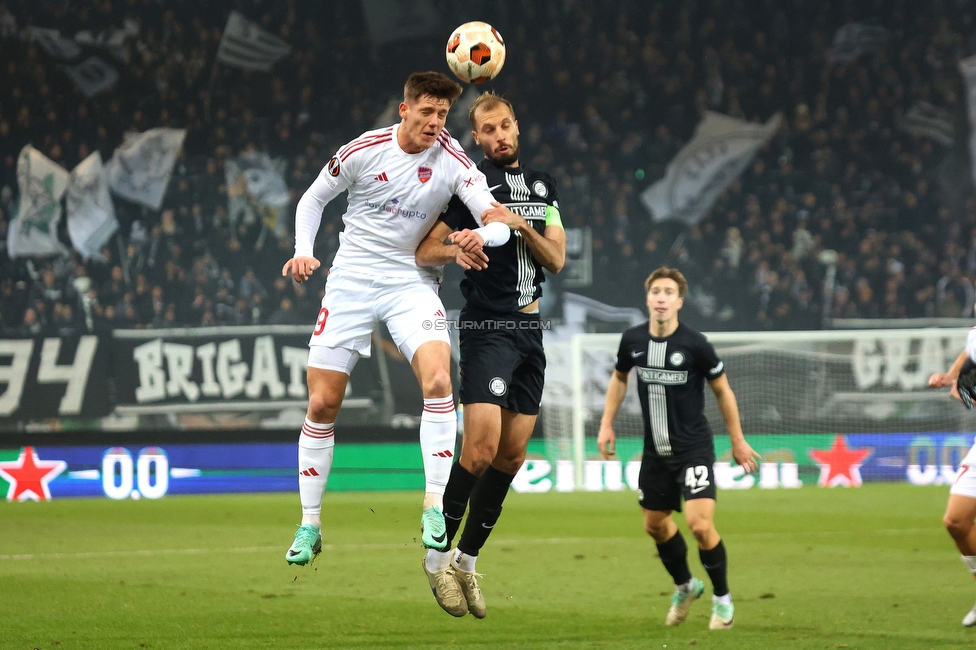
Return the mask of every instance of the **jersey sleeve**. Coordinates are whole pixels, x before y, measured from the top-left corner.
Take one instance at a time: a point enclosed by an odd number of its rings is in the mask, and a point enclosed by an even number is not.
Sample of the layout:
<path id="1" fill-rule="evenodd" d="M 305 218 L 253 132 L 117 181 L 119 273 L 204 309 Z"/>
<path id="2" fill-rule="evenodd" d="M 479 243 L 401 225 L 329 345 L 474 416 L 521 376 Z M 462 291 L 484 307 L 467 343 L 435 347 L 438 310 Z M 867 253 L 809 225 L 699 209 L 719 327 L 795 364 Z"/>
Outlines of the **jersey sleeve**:
<path id="1" fill-rule="evenodd" d="M 966 349 L 969 358 L 975 362 L 976 362 L 976 326 L 969 331 L 967 336 Z"/>
<path id="2" fill-rule="evenodd" d="M 324 208 L 328 203 L 348 188 L 353 182 L 352 165 L 349 161 L 340 163 L 339 156 L 333 156 L 300 199 L 296 208 L 295 235 L 295 257 L 313 256 L 315 238 L 319 228 Z"/>
<path id="3" fill-rule="evenodd" d="M 460 198 L 470 211 L 478 228 L 476 229 L 484 240 L 484 247 L 494 247 L 503 245 L 510 239 L 512 230 L 503 222 L 495 222 L 485 225 L 481 219 L 482 213 L 491 208 L 494 198 L 488 188 L 485 175 L 475 166 L 471 166 L 460 177 L 460 181 L 455 188 L 456 195 Z"/>
<path id="4" fill-rule="evenodd" d="M 702 335 L 699 347 L 699 352 L 700 358 L 699 365 L 706 380 L 711 381 L 723 375 L 725 371 L 724 367 L 724 363 L 719 357 L 713 345 Z"/>
<path id="5" fill-rule="evenodd" d="M 457 196 L 453 196 L 439 219 L 449 226 L 453 230 L 458 230 L 462 229 L 462 224 L 465 214 L 468 210 L 462 201 Z"/>
<path id="6" fill-rule="evenodd" d="M 622 336 L 618 349 L 615 370 L 625 374 L 629 372 L 634 366 L 634 360 L 630 352 L 629 338 L 626 331 Z"/>
<path id="7" fill-rule="evenodd" d="M 559 205 L 558 188 L 557 182 L 555 180 L 549 173 L 543 173 L 543 178 L 546 185 L 548 194 L 545 198 L 546 203 L 558 209 Z"/>
<path id="8" fill-rule="evenodd" d="M 548 192 L 545 200 L 547 204 L 546 215 L 546 227 L 553 225 L 563 228 L 559 206 L 557 182 L 550 174 L 544 174 L 543 176 Z"/>
<path id="9" fill-rule="evenodd" d="M 494 198 L 488 188 L 485 175 L 475 166 L 473 165 L 457 176 L 454 191 L 456 195 L 470 211 L 479 228 L 485 226 L 481 220 L 481 214 L 492 207 Z"/>

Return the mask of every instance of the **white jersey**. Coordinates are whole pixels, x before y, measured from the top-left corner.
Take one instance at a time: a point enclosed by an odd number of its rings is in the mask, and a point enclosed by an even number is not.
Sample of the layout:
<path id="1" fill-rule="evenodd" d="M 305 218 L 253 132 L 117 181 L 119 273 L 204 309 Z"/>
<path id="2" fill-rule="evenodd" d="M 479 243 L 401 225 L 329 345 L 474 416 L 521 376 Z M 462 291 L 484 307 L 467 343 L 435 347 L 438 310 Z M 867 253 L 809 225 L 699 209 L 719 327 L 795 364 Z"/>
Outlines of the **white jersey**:
<path id="1" fill-rule="evenodd" d="M 397 143 L 398 125 L 367 132 L 339 149 L 302 197 L 297 206 L 295 256 L 312 256 L 314 240 L 319 227 L 324 206 L 348 188 L 348 208 L 343 216 L 344 230 L 339 236 L 340 244 L 333 263 L 333 271 L 346 271 L 359 277 L 430 280 L 439 276 L 439 268 L 419 268 L 415 259 L 416 249 L 435 224 L 453 195 L 459 196 L 471 211 L 481 227 L 480 215 L 491 206 L 493 199 L 484 176 L 455 139 L 444 129 L 434 145 L 421 153 L 405 153 Z"/>

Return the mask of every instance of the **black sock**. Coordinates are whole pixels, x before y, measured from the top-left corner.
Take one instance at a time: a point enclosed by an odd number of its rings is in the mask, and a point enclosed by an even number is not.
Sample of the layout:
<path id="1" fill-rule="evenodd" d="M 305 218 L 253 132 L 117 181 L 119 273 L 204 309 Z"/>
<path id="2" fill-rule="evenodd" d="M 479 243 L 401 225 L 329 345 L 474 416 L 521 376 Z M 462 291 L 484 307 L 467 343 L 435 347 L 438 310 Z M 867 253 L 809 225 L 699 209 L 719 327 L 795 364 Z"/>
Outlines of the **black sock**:
<path id="1" fill-rule="evenodd" d="M 699 553 L 700 559 L 713 584 L 713 592 L 715 596 L 723 596 L 729 593 L 727 581 L 727 556 L 724 543 L 720 540 L 717 546 L 712 549 L 708 550 L 699 549 Z"/>
<path id="2" fill-rule="evenodd" d="M 502 505 L 515 475 L 507 474 L 490 466 L 478 481 L 471 495 L 469 514 L 457 548 L 467 555 L 477 556 L 490 534 L 502 511 Z"/>
<path id="3" fill-rule="evenodd" d="M 672 577 L 676 585 L 684 585 L 692 578 L 687 559 L 687 545 L 680 531 L 677 531 L 675 535 L 662 544 L 657 544 L 657 548 L 660 558 L 666 569 Z"/>
<path id="4" fill-rule="evenodd" d="M 469 498 L 474 487 L 479 478 L 472 474 L 457 461 L 452 467 L 449 479 L 445 490 L 443 515 L 445 519 L 447 535 L 447 549 L 451 548 L 452 541 L 458 530 L 468 504 Z"/>

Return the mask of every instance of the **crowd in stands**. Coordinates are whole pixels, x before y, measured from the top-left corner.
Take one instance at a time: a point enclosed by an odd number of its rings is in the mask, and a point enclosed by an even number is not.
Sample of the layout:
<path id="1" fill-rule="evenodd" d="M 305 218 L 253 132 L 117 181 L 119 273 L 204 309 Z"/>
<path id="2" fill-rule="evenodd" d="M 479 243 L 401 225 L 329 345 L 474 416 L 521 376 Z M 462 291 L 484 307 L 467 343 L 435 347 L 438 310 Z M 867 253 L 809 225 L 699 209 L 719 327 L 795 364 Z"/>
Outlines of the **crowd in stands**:
<path id="1" fill-rule="evenodd" d="M 972 190 L 964 87 L 956 63 L 976 51 L 976 9 L 967 3 L 839 2 L 705 0 L 679 3 L 618 0 L 524 2 L 499 0 L 483 11 L 506 37 L 509 61 L 493 87 L 516 104 L 524 163 L 552 172 L 559 182 L 564 225 L 592 228 L 593 284 L 571 289 L 617 306 L 643 306 L 642 279 L 661 263 L 679 267 L 693 286 L 685 304 L 697 325 L 714 329 L 816 329 L 828 318 L 958 317 L 972 313 L 976 272 L 976 196 Z M 445 2 L 442 28 L 431 36 L 373 47 L 360 3 L 249 2 L 214 3 L 101 0 L 91 3 L 0 1 L 0 330 L 9 334 L 66 334 L 131 327 L 312 323 L 324 286 L 324 274 L 301 286 L 279 276 L 295 245 L 289 233 L 277 237 L 261 221 L 230 223 L 223 161 L 249 150 L 285 157 L 292 206 L 338 147 L 371 127 L 410 71 L 444 69 L 441 38 L 461 17 Z M 5 239 L 17 202 L 16 155 L 28 142 L 68 171 L 96 149 L 107 161 L 126 133 L 161 126 L 188 129 L 185 144 L 160 211 L 114 198 L 120 230 L 98 256 L 11 260 Z M 691 136 L 707 110 L 762 123 L 778 112 L 784 117 L 780 130 L 698 224 L 654 222 L 639 198 Z M 30 26 L 97 33 L 120 29 L 128 20 L 135 25 L 115 86 L 88 99 L 72 85 L 60 63 L 30 38 Z M 291 45 L 292 52 L 269 72 L 246 72 L 213 62 L 227 14 L 234 6 Z M 830 59 L 836 29 L 853 21 L 868 21 L 888 31 L 884 45 L 847 63 Z M 955 138 L 937 140 L 902 129 L 904 115 L 920 101 L 944 110 Z M 327 265 L 338 245 L 343 200 L 327 207 L 315 252 Z M 559 293 L 558 278 L 545 289 Z"/>

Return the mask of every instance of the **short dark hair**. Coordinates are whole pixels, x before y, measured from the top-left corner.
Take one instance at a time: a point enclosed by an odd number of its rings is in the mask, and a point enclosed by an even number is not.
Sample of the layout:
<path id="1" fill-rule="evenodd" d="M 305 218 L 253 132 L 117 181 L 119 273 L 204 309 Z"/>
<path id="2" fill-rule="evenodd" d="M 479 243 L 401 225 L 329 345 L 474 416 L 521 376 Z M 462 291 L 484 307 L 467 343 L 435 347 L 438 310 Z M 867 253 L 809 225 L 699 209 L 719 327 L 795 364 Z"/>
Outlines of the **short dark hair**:
<path id="1" fill-rule="evenodd" d="M 463 89 L 460 84 L 453 81 L 445 75 L 438 72 L 429 71 L 411 74 L 406 81 L 404 88 L 404 101 L 415 101 L 424 96 L 428 96 L 438 99 L 446 99 L 451 105 L 459 97 Z"/>
<path id="2" fill-rule="evenodd" d="M 653 271 L 647 278 L 644 283 L 645 289 L 645 294 L 649 292 L 651 287 L 654 282 L 660 279 L 670 279 L 677 283 L 678 289 L 679 297 L 684 297 L 688 290 L 688 284 L 686 279 L 682 273 L 677 269 L 664 266 Z"/>
<path id="3" fill-rule="evenodd" d="M 475 118 L 476 111 L 480 108 L 490 109 L 500 104 L 507 105 L 514 119 L 515 115 L 514 107 L 510 101 L 496 94 L 492 91 L 486 91 L 477 97 L 469 109 L 468 117 L 473 129 L 477 130 Z"/>

